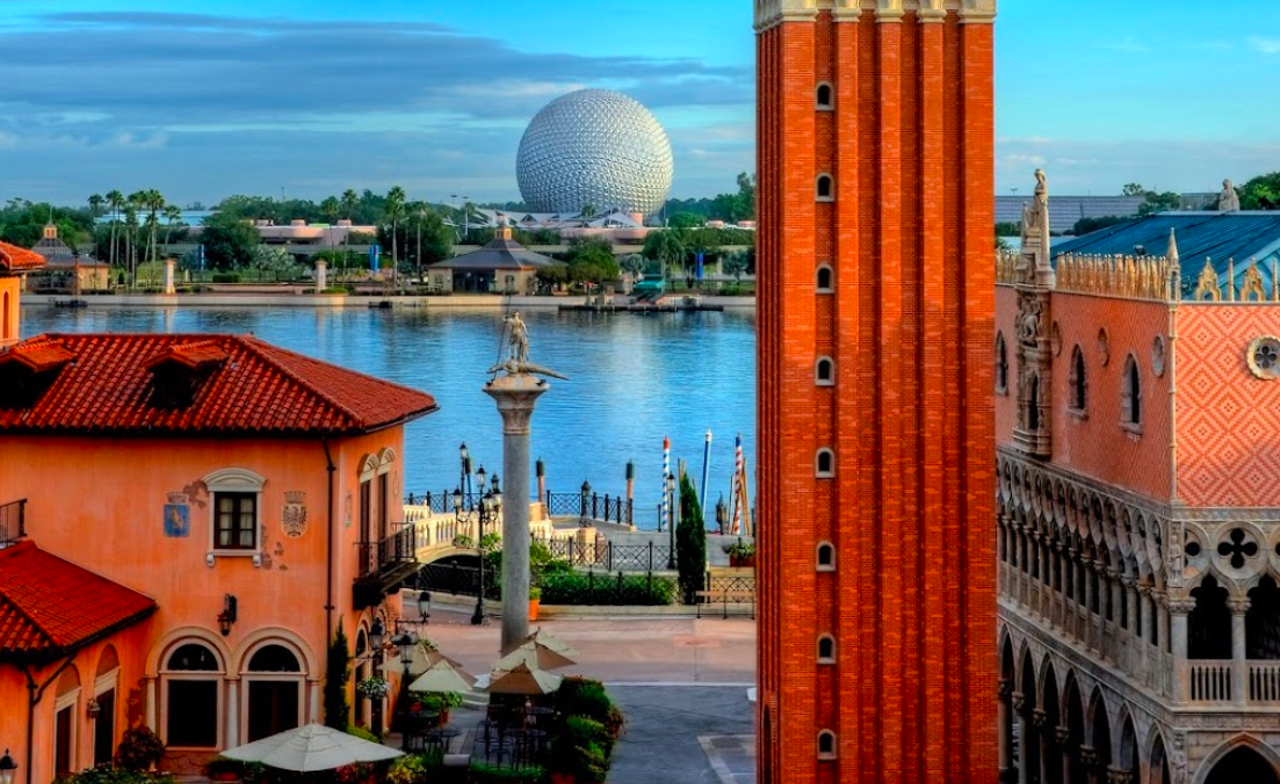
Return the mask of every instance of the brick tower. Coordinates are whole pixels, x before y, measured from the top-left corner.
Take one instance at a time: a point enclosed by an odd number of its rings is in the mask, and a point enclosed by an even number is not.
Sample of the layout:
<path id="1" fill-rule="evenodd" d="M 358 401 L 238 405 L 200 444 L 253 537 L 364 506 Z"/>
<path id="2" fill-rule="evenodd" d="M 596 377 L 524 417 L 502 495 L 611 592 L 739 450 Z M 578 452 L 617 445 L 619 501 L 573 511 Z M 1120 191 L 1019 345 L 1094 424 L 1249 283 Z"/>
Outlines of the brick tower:
<path id="1" fill-rule="evenodd" d="M 996 779 L 996 718 L 994 456 L 991 390 L 994 276 L 993 0 L 756 0 L 758 59 L 760 532 L 760 628 L 757 780 L 765 784 L 808 782 L 946 783 L 990 782 Z"/>

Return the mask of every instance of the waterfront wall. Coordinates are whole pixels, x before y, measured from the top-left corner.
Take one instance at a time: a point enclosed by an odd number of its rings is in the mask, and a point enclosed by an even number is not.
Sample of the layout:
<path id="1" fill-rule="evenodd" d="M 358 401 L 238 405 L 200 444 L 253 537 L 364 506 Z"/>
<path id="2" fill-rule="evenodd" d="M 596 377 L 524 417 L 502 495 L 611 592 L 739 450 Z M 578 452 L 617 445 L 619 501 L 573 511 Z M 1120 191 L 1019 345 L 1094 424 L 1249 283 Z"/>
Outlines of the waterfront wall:
<path id="1" fill-rule="evenodd" d="M 563 305 L 576 306 L 586 305 L 589 299 L 584 296 L 510 296 L 500 295 L 434 296 L 363 296 L 296 294 L 242 294 L 213 293 L 205 294 L 160 295 L 150 294 L 97 295 L 85 300 L 95 307 L 292 307 L 315 308 L 368 308 L 388 301 L 395 307 L 407 307 L 433 309 L 483 308 L 556 308 Z M 732 308 L 755 308 L 755 297 L 703 296 L 700 301 L 705 305 Z M 23 305 L 30 307 L 52 307 L 68 301 L 67 295 L 24 294 Z"/>

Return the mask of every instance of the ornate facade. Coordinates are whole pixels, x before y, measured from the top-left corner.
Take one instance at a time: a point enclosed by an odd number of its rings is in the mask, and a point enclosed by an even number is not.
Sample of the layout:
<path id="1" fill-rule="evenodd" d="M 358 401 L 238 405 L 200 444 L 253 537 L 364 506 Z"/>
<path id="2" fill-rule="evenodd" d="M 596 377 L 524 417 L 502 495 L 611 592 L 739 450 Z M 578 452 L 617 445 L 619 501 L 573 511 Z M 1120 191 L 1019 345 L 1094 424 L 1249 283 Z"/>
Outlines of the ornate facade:
<path id="1" fill-rule="evenodd" d="M 998 262 L 996 364 L 1013 372 L 996 388 L 1000 683 L 1000 763 L 1003 782 L 1035 783 L 1210 784 L 1280 782 L 1280 484 L 1280 345 L 1273 334 L 1280 307 L 1257 274 L 1229 275 L 1224 292 L 1216 274 L 1185 288 L 1174 236 L 1165 256 L 1059 257 L 1055 277 L 1042 236 L 1048 221 L 1037 214 L 1041 177 L 1021 250 L 1004 252 Z"/>
<path id="2" fill-rule="evenodd" d="M 994 0 L 758 0 L 756 7 L 759 80 L 759 332 L 760 525 L 758 568 L 761 601 L 757 772 L 759 782 L 932 783 L 990 782 L 996 778 L 995 695 L 994 454 L 990 389 L 993 280 L 991 227 L 994 223 L 992 53 Z"/>

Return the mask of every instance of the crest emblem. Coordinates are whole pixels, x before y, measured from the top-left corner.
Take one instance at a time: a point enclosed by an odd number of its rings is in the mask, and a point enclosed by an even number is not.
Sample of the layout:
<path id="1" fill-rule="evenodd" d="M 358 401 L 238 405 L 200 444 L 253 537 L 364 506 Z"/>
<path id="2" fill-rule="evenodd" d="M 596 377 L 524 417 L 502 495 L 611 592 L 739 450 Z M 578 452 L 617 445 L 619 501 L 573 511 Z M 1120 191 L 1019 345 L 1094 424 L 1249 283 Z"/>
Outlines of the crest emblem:
<path id="1" fill-rule="evenodd" d="M 290 538 L 298 538 L 305 533 L 307 526 L 307 510 L 305 504 L 305 492 L 297 491 L 287 491 L 284 496 L 286 501 L 282 513 L 282 525 L 285 535 Z"/>

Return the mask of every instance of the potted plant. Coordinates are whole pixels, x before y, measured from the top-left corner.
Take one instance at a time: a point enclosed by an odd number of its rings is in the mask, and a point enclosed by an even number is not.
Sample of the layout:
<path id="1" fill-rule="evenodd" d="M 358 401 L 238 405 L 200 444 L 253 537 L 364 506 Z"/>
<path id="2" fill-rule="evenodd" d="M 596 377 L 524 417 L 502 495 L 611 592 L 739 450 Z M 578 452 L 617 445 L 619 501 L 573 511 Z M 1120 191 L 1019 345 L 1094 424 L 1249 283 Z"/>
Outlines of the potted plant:
<path id="1" fill-rule="evenodd" d="M 125 770 L 142 771 L 154 768 L 161 760 L 165 747 L 158 735 L 145 725 L 125 731 L 117 750 L 114 761 L 116 766 Z"/>
<path id="2" fill-rule="evenodd" d="M 457 692 L 439 692 L 423 693 L 416 692 L 412 694 L 420 700 L 422 710 L 437 713 L 439 717 L 439 726 L 444 727 L 449 719 L 450 708 L 462 705 L 463 695 Z"/>
<path id="3" fill-rule="evenodd" d="M 240 778 L 244 763 L 219 756 L 209 762 L 207 766 L 207 773 L 209 778 L 214 781 L 235 781 Z"/>
<path id="4" fill-rule="evenodd" d="M 381 677 L 373 676 L 365 679 L 359 682 L 356 687 L 356 691 L 360 696 L 373 701 L 381 700 L 388 694 L 390 687 L 389 681 Z"/>
<path id="5" fill-rule="evenodd" d="M 536 585 L 532 585 L 529 590 L 529 620 L 533 621 L 538 619 L 538 611 L 540 606 L 541 594 L 541 587 Z"/>
<path id="6" fill-rule="evenodd" d="M 722 549 L 729 555 L 731 567 L 754 567 L 756 550 L 754 544 L 750 542 L 745 542 L 739 538 L 738 542 L 726 546 Z"/>

